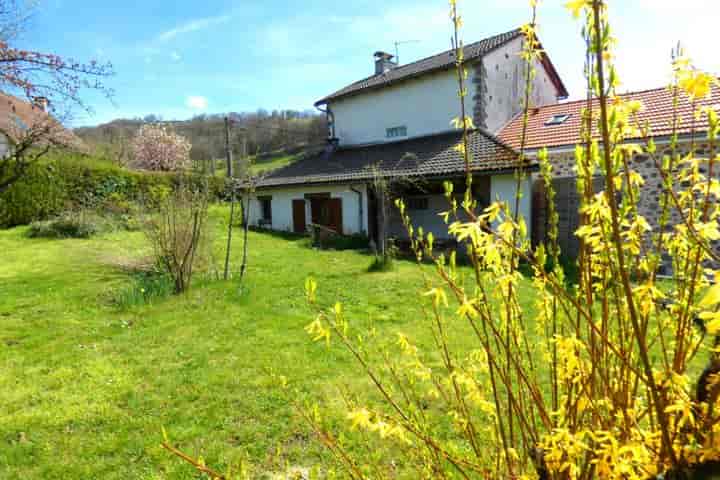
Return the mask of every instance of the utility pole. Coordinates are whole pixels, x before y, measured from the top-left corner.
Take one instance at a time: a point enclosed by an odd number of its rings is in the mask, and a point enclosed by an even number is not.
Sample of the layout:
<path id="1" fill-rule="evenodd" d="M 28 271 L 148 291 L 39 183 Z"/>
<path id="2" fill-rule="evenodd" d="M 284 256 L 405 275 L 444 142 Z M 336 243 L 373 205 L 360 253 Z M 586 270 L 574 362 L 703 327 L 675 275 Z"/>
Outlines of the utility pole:
<path id="1" fill-rule="evenodd" d="M 227 174 L 226 183 L 230 190 L 231 203 L 228 224 L 227 244 L 224 271 L 224 280 L 229 280 L 229 275 L 230 257 L 232 238 L 232 231 L 234 219 L 235 201 L 236 197 L 235 192 L 236 186 L 234 180 L 233 170 L 232 151 L 230 143 L 230 120 L 228 116 L 225 116 L 224 122 L 225 126 L 225 141 Z"/>
<path id="2" fill-rule="evenodd" d="M 233 172 L 234 172 L 233 167 L 232 155 L 232 151 L 230 143 L 230 120 L 228 116 L 225 116 L 224 120 L 225 128 L 225 144 L 226 156 L 227 172 L 227 176 L 230 180 L 234 177 Z"/>

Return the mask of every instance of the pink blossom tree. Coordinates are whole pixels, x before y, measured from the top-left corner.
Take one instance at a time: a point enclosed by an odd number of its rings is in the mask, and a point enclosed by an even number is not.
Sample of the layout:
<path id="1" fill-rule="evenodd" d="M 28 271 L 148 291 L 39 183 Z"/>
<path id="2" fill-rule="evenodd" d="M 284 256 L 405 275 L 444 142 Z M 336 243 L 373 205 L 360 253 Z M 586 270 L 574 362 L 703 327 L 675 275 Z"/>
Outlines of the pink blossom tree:
<path id="1" fill-rule="evenodd" d="M 137 133 L 133 141 L 133 158 L 130 165 L 135 169 L 154 171 L 178 171 L 189 167 L 191 144 L 186 138 L 171 131 L 161 125 L 143 125 Z"/>

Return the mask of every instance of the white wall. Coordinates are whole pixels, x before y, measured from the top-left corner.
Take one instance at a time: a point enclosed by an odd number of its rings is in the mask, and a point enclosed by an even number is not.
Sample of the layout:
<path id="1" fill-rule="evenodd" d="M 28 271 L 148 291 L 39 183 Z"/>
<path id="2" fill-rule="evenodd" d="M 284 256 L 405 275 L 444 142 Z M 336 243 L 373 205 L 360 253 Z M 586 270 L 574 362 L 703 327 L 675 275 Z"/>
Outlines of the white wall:
<path id="1" fill-rule="evenodd" d="M 414 228 L 422 227 L 425 232 L 432 232 L 436 239 L 448 239 L 448 226 L 439 214 L 449 209 L 448 201 L 442 193 L 432 195 L 416 195 L 412 197 L 423 197 L 429 199 L 429 208 L 425 210 L 407 210 Z M 513 213 L 515 209 L 515 196 L 517 181 L 513 174 L 499 175 L 490 177 L 490 202 L 496 201 L 507 202 Z M 528 229 L 528 239 L 531 234 L 531 204 L 532 198 L 531 179 L 527 178 L 521 184 L 522 196 L 520 204 L 520 214 L 524 219 Z M 394 237 L 401 238 L 407 238 L 407 234 L 398 212 L 393 207 L 389 221 L 389 234 Z M 458 203 L 462 202 L 462 198 L 458 198 Z"/>
<path id="2" fill-rule="evenodd" d="M 11 145 L 10 141 L 6 135 L 4 133 L 0 132 L 0 158 L 8 156 L 11 151 Z"/>
<path id="3" fill-rule="evenodd" d="M 304 199 L 304 194 L 319 193 L 330 193 L 331 198 L 342 198 L 343 234 L 366 233 L 368 229 L 367 220 L 367 194 L 365 185 L 360 184 L 356 185 L 303 186 L 267 189 L 259 192 L 251 199 L 250 216 L 250 224 L 257 226 L 261 215 L 260 205 L 257 200 L 257 196 L 271 196 L 272 216 L 272 230 L 292 232 L 294 228 L 293 223 L 292 204 L 295 199 Z M 359 194 L 350 190 L 351 186 L 362 193 L 362 203 L 363 217 L 361 223 L 359 213 Z M 310 200 L 306 200 L 306 225 L 311 222 Z"/>
<path id="4" fill-rule="evenodd" d="M 507 174 L 505 175 L 499 175 L 491 177 L 491 202 L 499 201 L 508 203 L 511 211 L 514 215 L 517 186 L 517 180 L 514 174 Z M 532 205 L 532 180 L 530 175 L 526 175 L 526 178 L 520 183 L 522 195 L 519 206 L 519 213 L 521 218 L 523 218 L 527 227 L 527 235 L 530 239 L 532 234 L 531 229 L 532 223 L 531 219 Z"/>
<path id="5" fill-rule="evenodd" d="M 520 55 L 523 44 L 523 38 L 518 38 L 485 56 L 483 60 L 486 76 L 487 89 L 485 97 L 486 112 L 487 116 L 486 127 L 490 132 L 496 132 L 506 124 L 521 111 L 524 100 L 525 80 L 525 64 Z M 537 106 L 557 103 L 557 91 L 544 67 L 540 62 L 536 61 L 536 75 L 533 81 L 532 104 Z"/>
<path id="6" fill-rule="evenodd" d="M 342 145 L 353 145 L 382 142 L 420 136 L 452 130 L 451 121 L 460 115 L 459 101 L 457 96 L 458 86 L 455 70 L 451 69 L 401 83 L 365 94 L 348 97 L 332 102 L 329 107 L 334 114 L 337 137 Z M 407 137 L 386 139 L 386 128 L 407 126 Z M 468 89 L 472 89 L 472 73 L 467 80 Z M 468 93 L 467 105 L 471 102 L 472 94 Z"/>
<path id="7" fill-rule="evenodd" d="M 447 198 L 442 194 L 430 194 L 426 195 L 415 195 L 403 197 L 406 200 L 412 198 L 428 198 L 428 210 L 406 210 L 415 229 L 422 227 L 425 232 L 432 232 L 434 237 L 438 239 L 448 239 L 448 226 L 439 214 L 449 210 L 449 206 Z M 399 213 L 397 209 L 393 206 L 390 212 L 388 223 L 388 228 L 389 236 L 399 238 L 407 238 L 408 236 Z"/>

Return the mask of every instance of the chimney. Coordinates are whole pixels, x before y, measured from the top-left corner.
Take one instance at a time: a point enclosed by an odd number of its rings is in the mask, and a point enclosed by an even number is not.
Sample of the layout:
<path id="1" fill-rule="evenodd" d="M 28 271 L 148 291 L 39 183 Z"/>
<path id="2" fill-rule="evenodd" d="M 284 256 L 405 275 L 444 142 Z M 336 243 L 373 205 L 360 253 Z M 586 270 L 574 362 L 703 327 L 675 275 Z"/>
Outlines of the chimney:
<path id="1" fill-rule="evenodd" d="M 385 73 L 397 67 L 399 65 L 393 60 L 394 56 L 385 52 L 378 51 L 374 53 L 375 65 L 375 74 L 377 75 Z"/>
<path id="2" fill-rule="evenodd" d="M 33 104 L 44 112 L 48 112 L 49 103 L 50 103 L 47 97 L 39 96 L 37 97 L 33 97 Z"/>

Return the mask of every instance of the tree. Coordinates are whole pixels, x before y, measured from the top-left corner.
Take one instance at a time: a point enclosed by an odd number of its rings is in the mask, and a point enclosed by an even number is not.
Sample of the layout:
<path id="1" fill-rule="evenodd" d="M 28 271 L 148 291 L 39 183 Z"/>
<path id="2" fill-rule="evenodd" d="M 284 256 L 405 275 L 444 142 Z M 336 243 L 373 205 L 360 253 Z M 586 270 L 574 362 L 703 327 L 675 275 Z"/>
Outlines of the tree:
<path id="1" fill-rule="evenodd" d="M 190 166 L 190 151 L 192 146 L 184 137 L 177 134 L 160 125 L 143 125 L 138 131 L 133 142 L 133 158 L 130 166 L 141 170 L 160 171 L 176 171 L 185 169 Z"/>
<path id="2" fill-rule="evenodd" d="M 15 0 L 0 0 L 0 90 L 25 98 L 28 102 L 9 96 L 12 110 L 20 110 L 39 100 L 50 109 L 47 113 L 41 108 L 17 122 L 12 132 L 5 132 L 11 145 L 10 154 L 0 159 L 0 194 L 21 177 L 30 165 L 42 157 L 52 148 L 77 148 L 79 144 L 76 137 L 65 130 L 57 118 L 67 117 L 74 106 L 90 110 L 82 100 L 81 95 L 86 90 L 98 90 L 109 97 L 113 92 L 102 83 L 102 79 L 113 74 L 112 66 L 94 61 L 83 63 L 51 53 L 40 52 L 18 48 L 11 44 L 16 41 L 32 12 L 28 3 Z"/>

